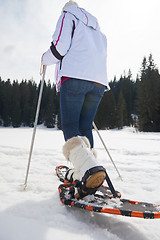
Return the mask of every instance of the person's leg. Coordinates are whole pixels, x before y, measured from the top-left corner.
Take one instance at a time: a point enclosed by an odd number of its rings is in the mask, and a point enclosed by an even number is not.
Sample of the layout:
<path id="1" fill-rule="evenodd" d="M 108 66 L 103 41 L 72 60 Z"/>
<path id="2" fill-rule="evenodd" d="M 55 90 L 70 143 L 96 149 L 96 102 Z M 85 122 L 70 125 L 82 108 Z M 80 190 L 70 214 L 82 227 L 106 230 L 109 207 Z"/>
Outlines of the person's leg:
<path id="1" fill-rule="evenodd" d="M 86 94 L 82 109 L 81 111 L 79 123 L 79 128 L 80 134 L 81 136 L 85 136 L 89 139 L 91 146 L 92 149 L 94 144 L 93 141 L 92 128 L 92 124 L 94 120 L 98 107 L 103 95 L 105 90 L 105 86 L 101 85 L 96 83 L 90 82 L 90 91 Z"/>
<path id="2" fill-rule="evenodd" d="M 67 140 L 63 147 L 63 153 L 67 160 L 71 162 L 73 165 L 74 169 L 68 171 L 66 175 L 66 180 L 72 181 L 79 180 L 79 183 L 76 188 L 76 192 L 75 196 L 77 199 L 82 198 L 90 194 L 94 194 L 97 190 L 103 183 L 103 180 L 104 182 L 106 176 L 106 172 L 105 168 L 100 165 L 99 164 L 97 159 L 90 147 L 90 145 L 89 141 L 86 137 L 82 137 L 78 136 Z"/>
<path id="3" fill-rule="evenodd" d="M 65 140 L 67 140 L 75 136 L 81 135 L 79 131 L 79 121 L 80 115 L 84 100 L 87 87 L 87 81 L 76 79 L 71 78 L 67 80 L 62 84 L 60 95 L 60 101 L 61 121 L 61 125 Z"/>
<path id="4" fill-rule="evenodd" d="M 106 176 L 105 169 L 99 165 L 93 150 L 91 150 L 94 144 L 90 145 L 89 141 L 93 143 L 93 137 L 91 140 L 92 130 L 92 123 L 97 109 L 100 101 L 102 97 L 105 87 L 98 86 L 91 82 L 80 80 L 70 79 L 62 84 L 61 95 L 61 117 L 62 127 L 64 135 L 66 142 L 63 147 L 63 152 L 66 159 L 70 161 L 73 165 L 74 169 L 70 170 L 69 168 L 66 178 L 70 181 L 75 180 L 79 180 L 80 184 L 77 188 L 77 192 L 75 195 L 76 198 L 82 198 L 87 195 L 95 193 L 98 188 L 102 185 L 104 180 Z M 89 140 L 85 137 L 81 137 L 82 135 L 87 136 Z M 84 184 L 81 184 L 82 180 Z"/>

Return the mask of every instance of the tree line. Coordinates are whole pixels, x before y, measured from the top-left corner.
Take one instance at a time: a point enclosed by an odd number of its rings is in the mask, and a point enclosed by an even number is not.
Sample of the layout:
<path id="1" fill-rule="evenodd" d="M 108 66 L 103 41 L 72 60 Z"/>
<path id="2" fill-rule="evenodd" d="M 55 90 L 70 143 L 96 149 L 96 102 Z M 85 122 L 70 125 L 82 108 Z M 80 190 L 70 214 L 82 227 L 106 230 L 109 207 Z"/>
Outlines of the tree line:
<path id="1" fill-rule="evenodd" d="M 103 97 L 99 107 L 95 118 L 95 122 L 99 129 L 111 129 L 116 128 L 120 129 L 124 126 L 134 126 L 141 131 L 149 131 L 160 132 L 160 75 L 157 67 L 154 62 L 152 55 L 150 54 L 149 58 L 144 57 L 140 71 L 140 73 L 135 80 L 132 78 L 132 74 L 130 70 L 127 74 L 123 74 L 117 81 L 116 77 L 110 83 L 111 90 L 106 92 Z M 9 78 L 6 82 L 0 78 L 0 125 L 5 127 L 10 126 L 16 127 L 25 126 L 33 127 L 38 97 L 41 83 L 37 84 L 32 80 L 23 80 L 19 83 L 16 79 L 11 83 Z M 51 128 L 58 127 L 56 128 L 61 129 L 60 119 L 59 94 L 56 93 L 56 86 L 49 81 L 44 83 L 43 93 L 38 124 L 44 124 L 46 127 Z"/>

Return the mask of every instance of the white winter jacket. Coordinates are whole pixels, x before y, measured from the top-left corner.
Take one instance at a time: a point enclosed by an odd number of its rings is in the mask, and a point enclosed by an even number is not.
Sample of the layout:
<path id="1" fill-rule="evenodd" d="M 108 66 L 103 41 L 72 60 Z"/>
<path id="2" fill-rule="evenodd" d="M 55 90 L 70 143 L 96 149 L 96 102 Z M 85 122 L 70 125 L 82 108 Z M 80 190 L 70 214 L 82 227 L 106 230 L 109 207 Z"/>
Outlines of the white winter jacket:
<path id="1" fill-rule="evenodd" d="M 42 61 L 44 65 L 56 64 L 56 78 L 57 90 L 59 90 L 62 76 L 75 78 L 92 81 L 105 85 L 109 88 L 108 84 L 107 75 L 107 65 L 106 61 L 107 55 L 107 41 L 105 36 L 100 30 L 99 25 L 96 18 L 89 13 L 85 10 L 74 5 L 71 5 L 65 8 L 57 23 L 56 29 L 52 37 L 53 41 L 51 46 L 48 50 L 43 56 Z"/>

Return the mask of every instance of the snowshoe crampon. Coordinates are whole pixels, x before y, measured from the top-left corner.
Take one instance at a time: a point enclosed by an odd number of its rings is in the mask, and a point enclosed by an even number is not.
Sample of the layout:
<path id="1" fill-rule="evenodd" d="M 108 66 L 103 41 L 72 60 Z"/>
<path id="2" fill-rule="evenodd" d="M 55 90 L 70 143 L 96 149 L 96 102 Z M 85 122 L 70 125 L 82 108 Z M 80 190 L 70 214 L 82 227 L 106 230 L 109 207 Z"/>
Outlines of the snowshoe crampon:
<path id="1" fill-rule="evenodd" d="M 87 210 L 100 213 L 104 213 L 120 215 L 125 216 L 142 218 L 149 219 L 153 219 L 160 218 L 160 205 L 157 205 L 150 203 L 134 201 L 126 199 L 118 198 L 114 198 L 109 188 L 103 185 L 99 187 L 95 194 L 86 196 L 82 199 L 77 200 L 74 196 L 75 190 L 75 182 L 71 183 L 65 180 L 65 176 L 66 172 L 69 168 L 65 166 L 58 166 L 56 169 L 56 173 L 58 177 L 58 178 L 64 183 L 59 186 L 59 193 L 62 203 L 69 206 Z M 121 194 L 117 191 L 115 192 L 119 195 Z"/>

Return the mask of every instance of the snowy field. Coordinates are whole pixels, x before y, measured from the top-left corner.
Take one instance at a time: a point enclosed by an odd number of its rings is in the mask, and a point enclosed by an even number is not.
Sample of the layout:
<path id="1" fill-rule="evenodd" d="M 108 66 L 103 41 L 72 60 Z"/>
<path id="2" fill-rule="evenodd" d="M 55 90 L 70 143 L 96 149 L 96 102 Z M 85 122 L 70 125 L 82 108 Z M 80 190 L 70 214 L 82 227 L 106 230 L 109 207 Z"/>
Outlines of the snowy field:
<path id="1" fill-rule="evenodd" d="M 33 129 L 29 128 L 21 128 L 17 129 L 9 128 L 0 128 L 0 240 L 70 240 L 74 239 L 79 240 L 101 240 L 105 239 L 110 240 L 160 240 L 160 219 L 151 220 L 134 218 L 105 214 L 93 213 L 78 209 L 66 207 L 60 202 L 57 188 L 60 183 L 55 174 L 55 166 L 62 164 L 67 164 L 62 154 L 61 150 L 64 142 L 62 132 L 39 127 L 37 131 L 32 159 L 28 182 L 28 187 L 26 191 L 22 191 L 21 183 L 24 184 L 32 133 Z M 117 173 L 113 166 L 98 137 L 94 131 L 95 147 L 98 152 L 99 163 L 106 167 L 116 189 L 122 193 L 122 197 L 140 201 L 145 201 L 160 204 L 160 133 L 141 133 L 137 132 L 132 128 L 125 128 L 121 130 L 100 131 L 112 157 L 123 178 L 123 182 L 119 180 Z"/>

